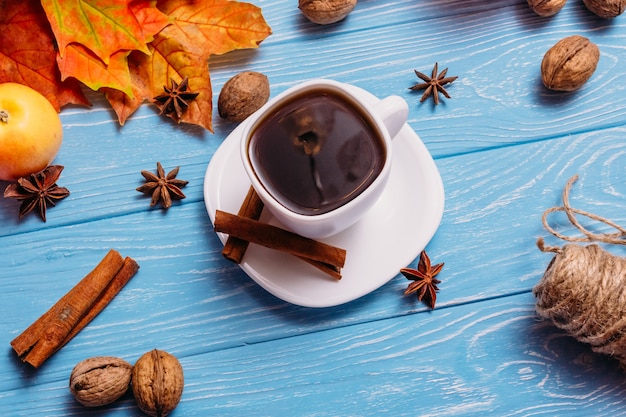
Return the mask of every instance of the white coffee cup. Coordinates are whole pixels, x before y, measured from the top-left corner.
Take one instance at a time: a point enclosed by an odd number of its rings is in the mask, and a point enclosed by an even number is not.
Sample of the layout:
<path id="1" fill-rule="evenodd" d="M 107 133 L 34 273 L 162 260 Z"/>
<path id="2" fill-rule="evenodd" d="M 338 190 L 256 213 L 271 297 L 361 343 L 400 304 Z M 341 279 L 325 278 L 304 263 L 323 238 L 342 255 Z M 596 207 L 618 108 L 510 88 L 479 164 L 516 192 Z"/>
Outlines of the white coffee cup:
<path id="1" fill-rule="evenodd" d="M 246 172 L 252 184 L 265 206 L 284 227 L 300 235 L 316 239 L 328 237 L 343 231 L 359 220 L 380 197 L 387 183 L 391 167 L 392 153 L 392 139 L 401 129 L 408 117 L 408 104 L 401 97 L 392 95 L 374 104 L 353 86 L 327 79 L 314 79 L 292 87 L 273 98 L 243 122 L 240 154 Z M 343 198 L 328 198 L 324 195 L 336 193 L 345 190 Z M 351 181 L 358 185 L 351 189 Z M 344 161 L 351 166 L 343 168 Z M 330 154 L 333 145 L 337 150 Z M 321 200 L 319 204 L 309 201 Z M 337 183 L 331 184 L 337 176 Z M 344 131 L 353 135 L 343 135 Z M 300 182 L 294 178 L 304 178 Z"/>

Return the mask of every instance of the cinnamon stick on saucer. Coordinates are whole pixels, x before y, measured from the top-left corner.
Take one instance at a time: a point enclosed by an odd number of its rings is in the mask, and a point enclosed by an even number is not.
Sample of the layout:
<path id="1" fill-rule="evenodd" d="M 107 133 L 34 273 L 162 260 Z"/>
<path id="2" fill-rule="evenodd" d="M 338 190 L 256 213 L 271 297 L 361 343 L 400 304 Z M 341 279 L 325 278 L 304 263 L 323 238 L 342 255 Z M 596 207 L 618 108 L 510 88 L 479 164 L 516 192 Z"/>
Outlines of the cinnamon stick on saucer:
<path id="1" fill-rule="evenodd" d="M 215 232 L 221 232 L 240 239 L 297 256 L 314 266 L 337 279 L 341 278 L 340 272 L 345 263 L 346 251 L 328 244 L 304 237 L 278 227 L 245 217 L 217 210 L 214 223 Z"/>
<path id="2" fill-rule="evenodd" d="M 264 204 L 252 186 L 250 186 L 247 194 L 238 212 L 238 216 L 246 217 L 255 220 L 259 219 L 263 210 Z M 222 251 L 223 256 L 232 261 L 238 264 L 241 263 L 249 245 L 249 241 L 243 240 L 230 235 L 229 236 Z"/>

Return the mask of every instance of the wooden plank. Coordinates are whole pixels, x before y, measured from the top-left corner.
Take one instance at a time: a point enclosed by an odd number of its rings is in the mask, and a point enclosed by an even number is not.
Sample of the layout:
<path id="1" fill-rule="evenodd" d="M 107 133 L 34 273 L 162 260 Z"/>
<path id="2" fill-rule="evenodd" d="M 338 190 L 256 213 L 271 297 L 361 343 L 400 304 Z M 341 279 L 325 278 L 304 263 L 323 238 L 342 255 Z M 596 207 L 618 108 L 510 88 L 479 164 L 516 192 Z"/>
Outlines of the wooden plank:
<path id="1" fill-rule="evenodd" d="M 302 14 L 295 3 L 288 4 L 280 0 L 259 0 L 251 2 L 262 9 L 264 17 L 272 29 L 273 33 L 263 44 L 270 43 L 300 42 L 304 38 L 315 38 L 336 36 L 366 28 L 377 27 L 382 24 L 392 27 L 397 24 L 409 21 L 425 21 L 442 16 L 453 16 L 483 13 L 487 11 L 499 10 L 506 13 L 513 9 L 519 8 L 521 14 L 533 15 L 526 5 L 520 6 L 519 2 L 514 0 L 495 0 L 488 3 L 476 2 L 468 2 L 464 0 L 428 0 L 416 2 L 408 0 L 380 3 L 368 1 L 360 1 L 346 18 L 336 24 L 328 25 L 319 25 L 309 22 Z"/>
<path id="2" fill-rule="evenodd" d="M 405 416 L 492 414 L 497 415 L 524 415 L 540 413 L 552 415 L 575 415 L 584 409 L 584 415 L 609 416 L 626 412 L 626 406 L 621 399 L 626 391 L 623 374 L 615 361 L 592 353 L 587 347 L 562 334 L 549 324 L 537 321 L 534 313 L 532 295 L 526 294 L 394 318 L 242 346 L 181 358 L 186 384 L 181 402 L 173 415 L 257 416 L 294 414 L 311 416 L 350 415 L 374 416 L 383 414 Z M 66 387 L 67 381 L 62 378 L 35 386 L 25 386 L 0 394 L 0 400 L 16 415 L 97 415 L 101 411 L 85 409 L 73 401 Z M 105 409 L 108 416 L 135 415 L 137 411 L 129 395 Z"/>

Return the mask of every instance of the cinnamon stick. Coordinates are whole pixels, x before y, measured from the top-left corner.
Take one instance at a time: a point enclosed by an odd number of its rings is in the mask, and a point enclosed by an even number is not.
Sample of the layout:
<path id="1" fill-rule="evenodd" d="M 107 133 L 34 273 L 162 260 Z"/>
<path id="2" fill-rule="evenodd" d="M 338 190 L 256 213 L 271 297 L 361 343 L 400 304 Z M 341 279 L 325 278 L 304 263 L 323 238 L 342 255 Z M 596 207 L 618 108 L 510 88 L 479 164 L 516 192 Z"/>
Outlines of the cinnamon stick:
<path id="1" fill-rule="evenodd" d="M 81 329 L 98 314 L 99 310 L 103 309 L 121 288 L 120 283 L 129 280 L 137 270 L 138 266 L 132 266 L 133 262 L 126 262 L 118 252 L 111 249 L 95 268 L 82 279 L 79 283 L 60 299 L 52 307 L 11 342 L 11 345 L 21 359 L 37 368 L 73 337 L 78 332 L 73 329 Z"/>
<path id="2" fill-rule="evenodd" d="M 247 194 L 238 212 L 239 216 L 245 217 L 256 220 L 260 218 L 264 205 L 262 201 L 252 186 L 250 186 Z M 238 264 L 242 261 L 249 244 L 249 241 L 245 240 L 229 235 L 222 251 L 223 256 L 232 261 Z"/>
<path id="3" fill-rule="evenodd" d="M 59 347 L 60 348 L 68 342 L 77 334 L 103 310 L 139 270 L 139 265 L 135 260 L 129 257 L 125 257 L 123 264 L 104 290 L 93 303 L 87 312 L 74 327 Z"/>
<path id="4" fill-rule="evenodd" d="M 346 251 L 328 244 L 304 237 L 272 225 L 266 224 L 259 221 L 217 210 L 214 223 L 214 231 L 225 233 L 232 236 L 273 249 L 292 254 L 310 263 L 339 279 L 341 276 L 339 272 L 345 263 Z"/>
<path id="5" fill-rule="evenodd" d="M 297 257 L 308 263 L 323 272 L 338 280 L 342 278 L 341 272 L 341 268 L 335 265 L 306 258 L 299 256 Z"/>

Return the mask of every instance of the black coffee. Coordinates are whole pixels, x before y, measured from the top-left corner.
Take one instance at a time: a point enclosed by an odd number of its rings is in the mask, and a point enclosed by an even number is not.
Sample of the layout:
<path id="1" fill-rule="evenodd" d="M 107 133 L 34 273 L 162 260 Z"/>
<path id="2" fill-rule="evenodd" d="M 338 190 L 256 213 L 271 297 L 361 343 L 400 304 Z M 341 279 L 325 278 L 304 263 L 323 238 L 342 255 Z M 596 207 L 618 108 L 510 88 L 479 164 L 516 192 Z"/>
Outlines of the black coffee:
<path id="1" fill-rule="evenodd" d="M 253 132 L 249 144 L 249 156 L 255 172 L 270 194 L 283 205 L 294 212 L 307 215 L 322 214 L 341 206 L 356 197 L 373 182 L 382 169 L 386 156 L 384 143 L 371 119 L 346 101 L 347 99 L 330 90 L 315 90 L 294 97 L 261 121 Z"/>

